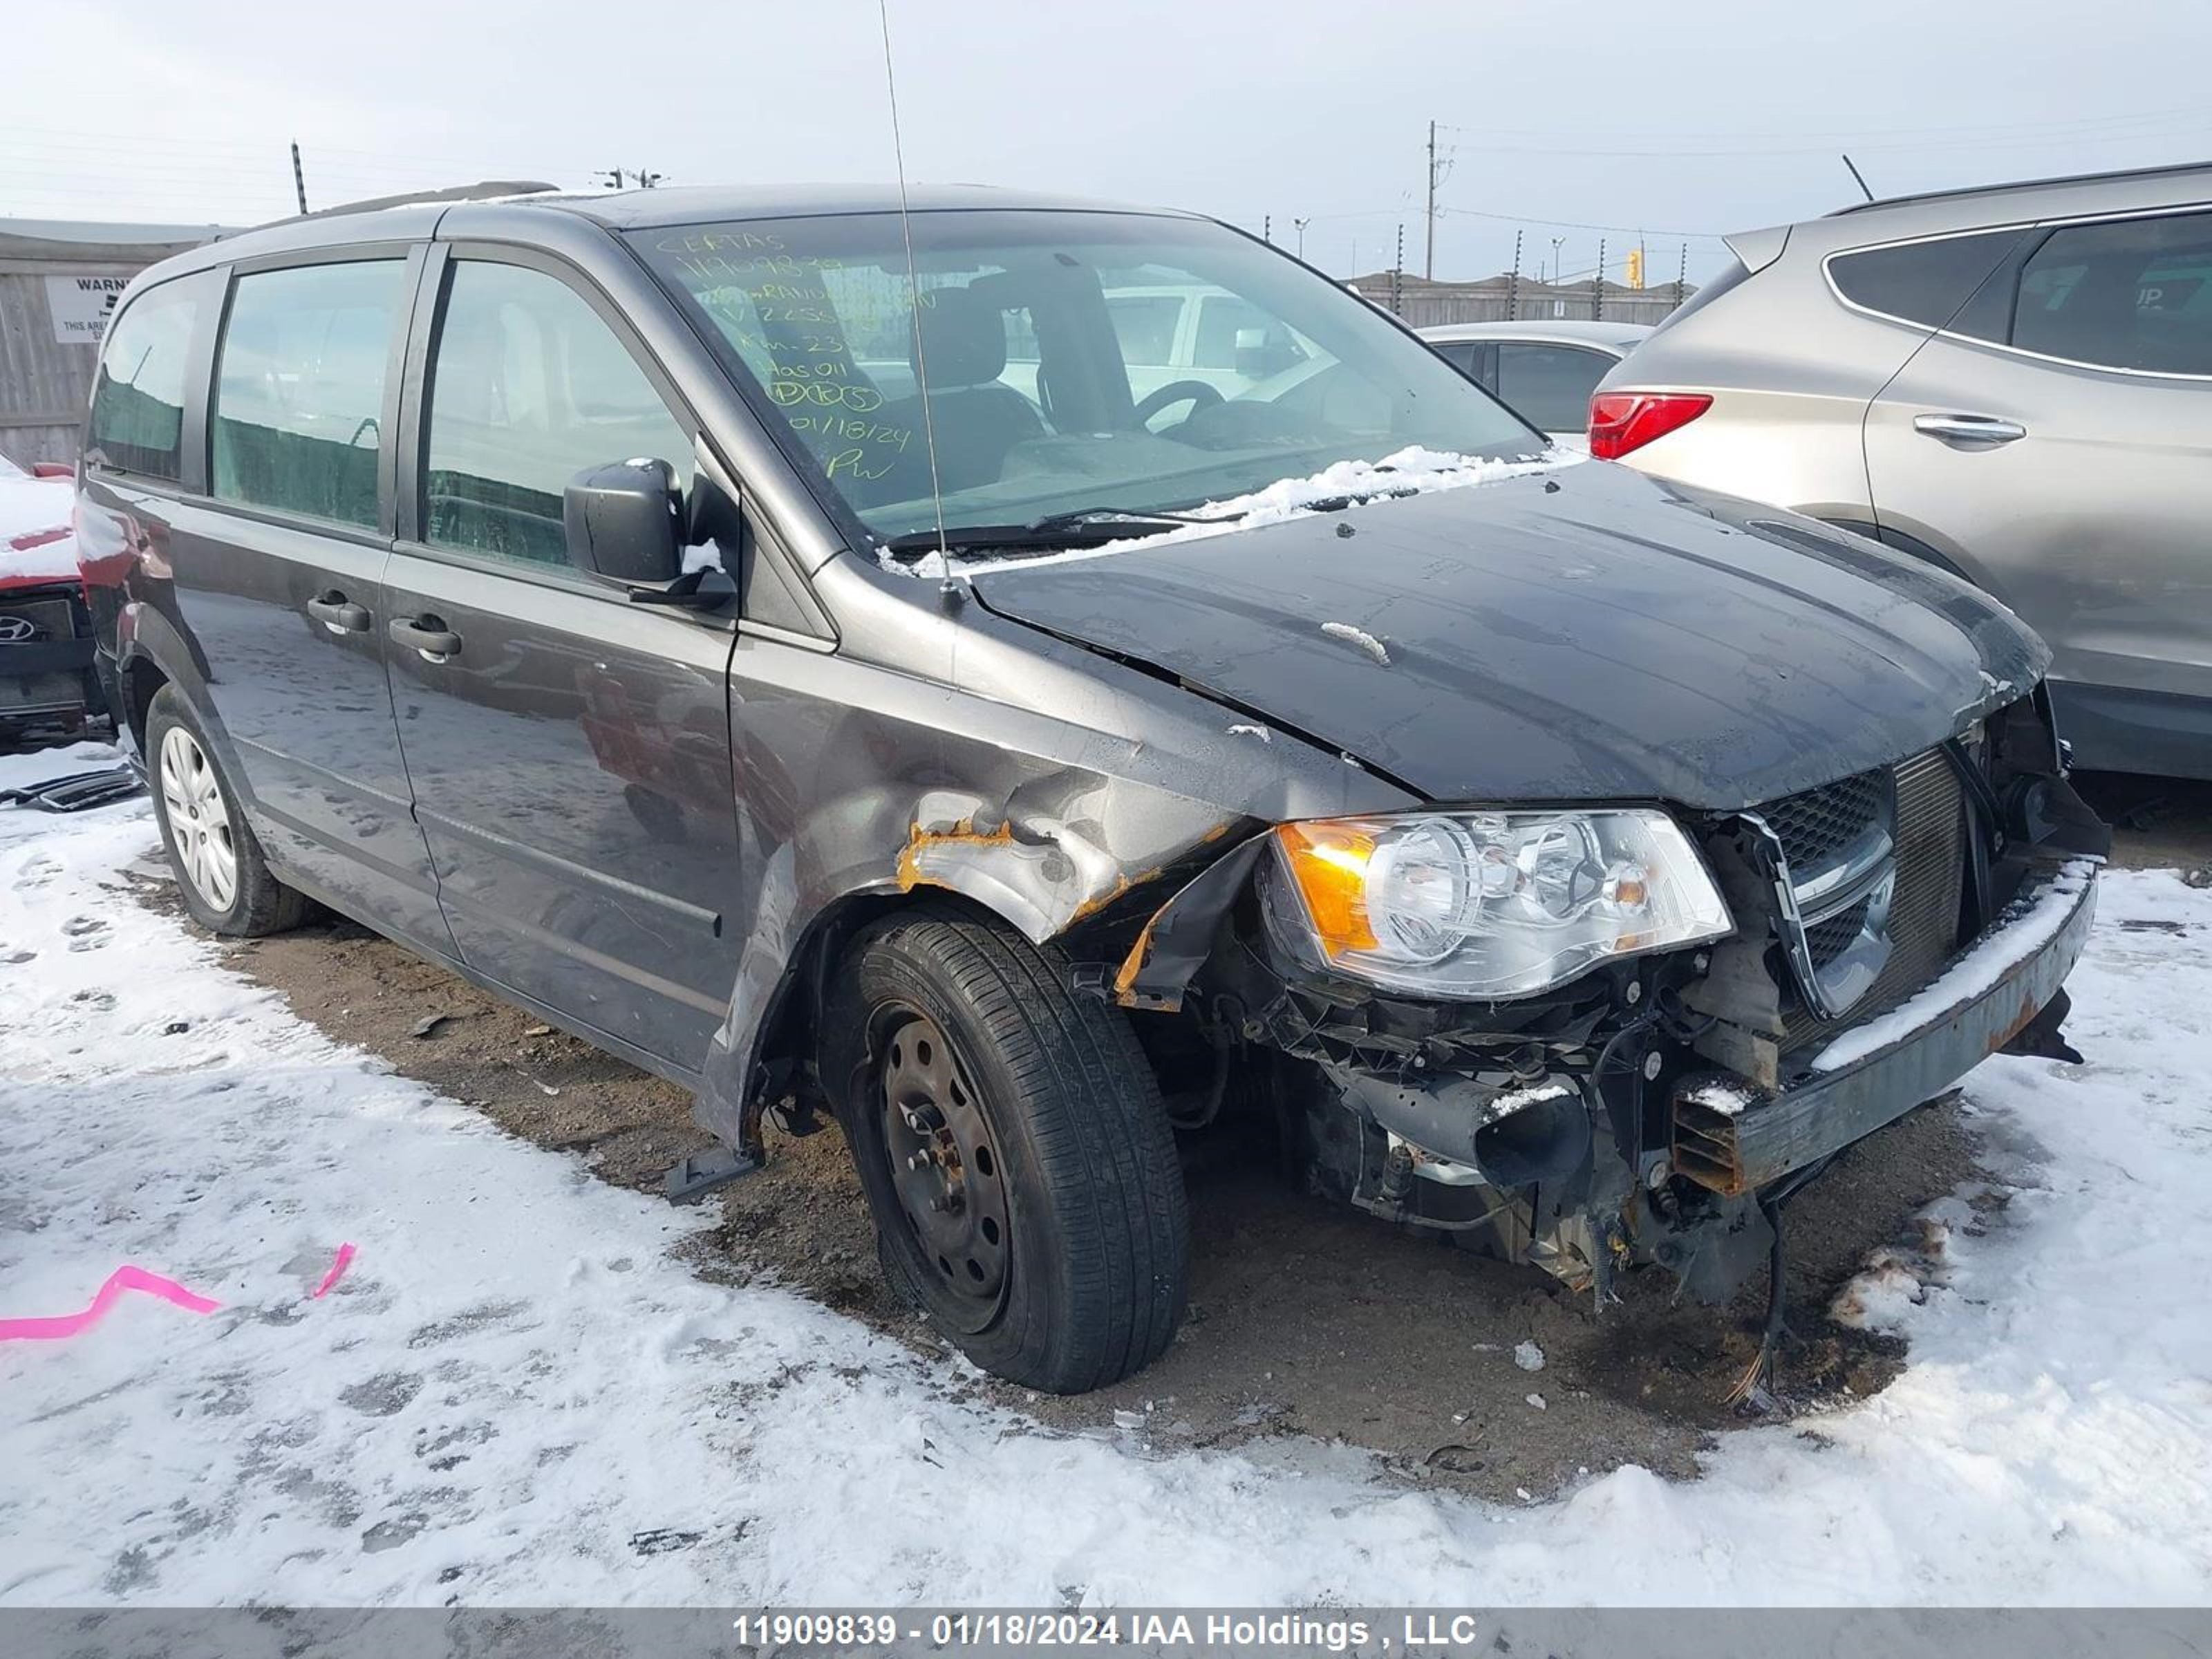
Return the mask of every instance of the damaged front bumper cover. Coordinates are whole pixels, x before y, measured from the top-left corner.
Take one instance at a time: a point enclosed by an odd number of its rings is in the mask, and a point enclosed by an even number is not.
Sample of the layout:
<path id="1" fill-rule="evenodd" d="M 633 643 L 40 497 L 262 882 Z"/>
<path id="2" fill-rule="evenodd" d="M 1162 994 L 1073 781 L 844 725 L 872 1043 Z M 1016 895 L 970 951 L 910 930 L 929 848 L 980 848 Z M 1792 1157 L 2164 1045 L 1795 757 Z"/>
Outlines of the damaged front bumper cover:
<path id="1" fill-rule="evenodd" d="M 2015 1042 L 2052 1006 L 2086 943 L 2095 911 L 2094 866 L 2084 860 L 2069 863 L 2027 886 L 2002 915 L 1929 984 L 1897 1009 L 1841 1034 L 1796 1077 L 1771 1090 L 1755 1089 L 1729 1073 L 1710 1073 L 1684 1077 L 1674 1091 L 1673 1168 L 1681 1176 L 1724 1196 L 1753 1193 L 1881 1129 L 1952 1085 L 1989 1054 Z"/>

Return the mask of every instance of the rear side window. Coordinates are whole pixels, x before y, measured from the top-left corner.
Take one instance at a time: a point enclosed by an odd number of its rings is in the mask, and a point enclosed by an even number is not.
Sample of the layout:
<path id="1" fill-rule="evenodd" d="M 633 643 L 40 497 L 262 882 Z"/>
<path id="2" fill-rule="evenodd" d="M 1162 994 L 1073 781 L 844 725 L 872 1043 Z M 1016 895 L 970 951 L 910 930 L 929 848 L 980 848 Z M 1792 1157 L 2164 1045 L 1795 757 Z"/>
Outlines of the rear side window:
<path id="1" fill-rule="evenodd" d="M 1497 393 L 1501 399 L 1543 432 L 1579 432 L 1587 428 L 1589 395 L 1617 360 L 1594 350 L 1553 343 L 1502 342 L 1498 348 Z"/>
<path id="2" fill-rule="evenodd" d="M 154 477 L 173 480 L 179 478 L 181 426 L 191 342 L 199 312 L 198 284 L 174 283 L 151 289 L 128 305 L 107 332 L 91 404 L 90 441 L 108 465 Z"/>
<path id="3" fill-rule="evenodd" d="M 246 275 L 236 280 L 221 349 L 211 434 L 212 493 L 218 498 L 373 529 L 378 525 L 378 464 L 387 372 L 398 321 L 405 305 L 404 261 L 390 259 L 320 264 Z"/>
<path id="4" fill-rule="evenodd" d="M 563 496 L 568 481 L 585 470 L 637 459 L 666 460 L 681 481 L 691 477 L 693 442 L 617 335 L 581 296 L 554 276 L 521 267 L 463 259 L 452 270 L 432 369 L 424 483 L 427 541 L 435 545 L 501 558 L 550 564 L 567 562 Z"/>
<path id="5" fill-rule="evenodd" d="M 1431 349 L 1468 377 L 1479 379 L 1477 365 L 1478 343 L 1472 342 L 1444 342 L 1433 343 Z"/>
<path id="6" fill-rule="evenodd" d="M 1827 262 L 1831 278 L 1844 298 L 1867 309 L 1932 328 L 1943 328 L 2022 236 L 2019 229 L 2008 229 L 1840 254 Z"/>
<path id="7" fill-rule="evenodd" d="M 2212 212 L 2061 228 L 2050 234 L 2022 267 L 2010 343 L 2022 349 L 2083 363 L 2156 373 L 2212 375 Z"/>
<path id="8" fill-rule="evenodd" d="M 1127 295 L 1106 294 L 1106 306 L 1125 362 L 1146 365 L 1166 365 L 1171 362 L 1176 327 L 1181 320 L 1184 300 L 1176 296 Z"/>

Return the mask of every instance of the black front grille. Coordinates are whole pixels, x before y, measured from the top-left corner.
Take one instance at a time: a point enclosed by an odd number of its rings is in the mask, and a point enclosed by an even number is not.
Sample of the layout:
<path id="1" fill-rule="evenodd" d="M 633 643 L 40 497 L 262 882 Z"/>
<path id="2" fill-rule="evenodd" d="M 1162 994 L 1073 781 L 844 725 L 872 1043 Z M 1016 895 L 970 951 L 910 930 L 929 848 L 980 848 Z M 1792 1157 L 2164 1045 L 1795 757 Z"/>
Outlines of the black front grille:
<path id="1" fill-rule="evenodd" d="M 79 638 L 76 608 L 69 596 L 46 592 L 31 596 L 0 595 L 0 624 L 16 623 L 1 629 L 0 646 L 0 720 L 35 723 L 82 709 L 85 692 L 82 672 L 70 667 L 52 667 L 51 647 L 65 646 Z M 31 670 L 21 665 L 38 661 L 42 666 Z"/>
<path id="2" fill-rule="evenodd" d="M 1792 984 L 1784 997 L 1784 1053 L 1820 1046 L 1844 1029 L 1893 1008 L 1934 977 L 1958 948 L 1966 854 L 1962 792 L 1957 775 L 1941 750 L 1930 750 L 1895 768 L 1894 850 L 1896 878 L 1887 924 L 1893 950 L 1881 973 L 1863 997 L 1836 1020 L 1823 1020 L 1805 1008 Z M 1808 940 L 1817 964 L 1825 945 L 1832 956 L 1848 944 L 1863 920 L 1856 907 L 1808 931 Z M 1852 931 L 1838 940 L 1826 939 L 1829 928 L 1841 929 L 1847 917 Z M 1875 795 L 1879 801 L 1884 780 L 1875 773 Z M 1761 809 L 1771 824 L 1772 809 Z"/>
<path id="3" fill-rule="evenodd" d="M 1889 769 L 1876 769 L 1761 806 L 1760 815 L 1779 839 L 1792 870 L 1802 873 L 1816 870 L 1881 820 L 1887 805 Z"/>
<path id="4" fill-rule="evenodd" d="M 1865 926 L 1870 901 L 1861 900 L 1821 921 L 1806 927 L 1806 943 L 1814 967 L 1826 969 L 1859 937 Z"/>

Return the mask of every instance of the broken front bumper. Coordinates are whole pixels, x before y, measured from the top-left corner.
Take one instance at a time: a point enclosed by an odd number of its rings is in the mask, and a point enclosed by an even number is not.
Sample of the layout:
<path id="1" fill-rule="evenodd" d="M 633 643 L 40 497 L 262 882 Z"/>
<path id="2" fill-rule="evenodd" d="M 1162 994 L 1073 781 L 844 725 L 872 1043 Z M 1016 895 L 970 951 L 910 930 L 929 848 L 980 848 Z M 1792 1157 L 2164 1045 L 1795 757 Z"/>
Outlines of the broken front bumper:
<path id="1" fill-rule="evenodd" d="M 2053 1000 L 2084 948 L 2095 909 L 2094 866 L 2077 860 L 2029 884 L 2002 917 L 1930 983 L 1899 1007 L 1841 1034 L 1796 1079 L 1771 1090 L 1754 1089 L 1724 1072 L 1692 1075 L 1679 1082 L 1674 1097 L 1674 1171 L 1719 1194 L 1735 1195 L 1754 1191 L 1873 1133 L 1951 1085 L 1987 1055 L 2005 1047 Z"/>

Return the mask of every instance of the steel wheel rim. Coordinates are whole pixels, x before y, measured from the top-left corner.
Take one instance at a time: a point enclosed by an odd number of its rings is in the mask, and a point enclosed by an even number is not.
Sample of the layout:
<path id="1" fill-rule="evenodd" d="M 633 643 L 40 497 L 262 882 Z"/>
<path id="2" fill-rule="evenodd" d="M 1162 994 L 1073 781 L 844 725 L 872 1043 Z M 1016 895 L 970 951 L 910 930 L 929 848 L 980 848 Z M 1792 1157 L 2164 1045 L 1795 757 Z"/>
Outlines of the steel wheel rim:
<path id="1" fill-rule="evenodd" d="M 960 1329 L 974 1332 L 987 1326 L 1003 1305 L 1011 1268 L 1011 1220 L 1003 1161 L 971 1076 L 939 1024 L 916 1010 L 902 1007 L 888 1011 L 878 1044 L 879 1109 L 884 1146 L 894 1194 L 925 1272 L 951 1294 Z"/>
<path id="2" fill-rule="evenodd" d="M 173 726 L 162 738 L 160 761 L 160 787 L 166 817 L 182 874 L 197 896 L 215 911 L 228 912 L 237 893 L 237 854 L 233 827 L 214 769 L 194 737 L 182 726 Z"/>

